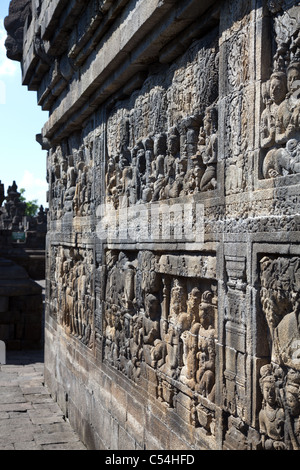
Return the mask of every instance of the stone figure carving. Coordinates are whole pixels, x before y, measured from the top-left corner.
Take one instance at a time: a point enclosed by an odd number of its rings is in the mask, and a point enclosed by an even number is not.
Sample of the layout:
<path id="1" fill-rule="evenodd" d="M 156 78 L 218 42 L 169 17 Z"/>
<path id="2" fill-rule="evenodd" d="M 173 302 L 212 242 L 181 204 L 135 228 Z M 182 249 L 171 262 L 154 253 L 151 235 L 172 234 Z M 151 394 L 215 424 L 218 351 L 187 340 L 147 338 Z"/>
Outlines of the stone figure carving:
<path id="1" fill-rule="evenodd" d="M 264 257 L 261 261 L 261 295 L 262 305 L 269 328 L 269 338 L 271 363 L 261 369 L 262 380 L 267 382 L 265 393 L 269 392 L 269 406 L 264 403 L 260 416 L 263 438 L 263 446 L 267 449 L 277 448 L 282 449 L 300 449 L 299 434 L 299 417 L 300 413 L 299 398 L 300 350 L 299 317 L 299 302 L 300 262 L 298 257 L 290 257 Z"/>
<path id="2" fill-rule="evenodd" d="M 216 178 L 216 168 L 218 149 L 218 138 L 217 134 L 218 124 L 218 115 L 217 110 L 215 106 L 212 106 L 208 108 L 207 107 L 203 122 L 203 132 L 200 131 L 201 136 L 199 144 L 199 149 L 205 169 L 204 173 L 201 179 L 200 186 L 200 191 L 205 191 L 211 189 L 215 189 L 217 183 Z"/>
<path id="3" fill-rule="evenodd" d="M 126 159 L 119 150 L 116 155 L 109 155 L 107 163 L 106 176 L 106 195 L 108 203 L 112 203 L 114 208 L 129 207 L 140 202 L 144 203 L 161 201 L 215 189 L 217 185 L 216 176 L 216 170 L 218 146 L 218 118 L 217 105 L 215 104 L 206 109 L 203 118 L 203 125 L 200 129 L 201 120 L 199 116 L 193 116 L 185 119 L 176 126 L 171 127 L 168 131 L 149 136 L 136 144 L 133 148 L 128 150 Z"/>
<path id="4" fill-rule="evenodd" d="M 194 280 L 190 286 L 186 277 L 160 274 L 157 256 L 149 251 L 133 253 L 107 251 L 107 275 L 105 301 L 105 316 L 103 328 L 104 336 L 104 352 L 105 360 L 128 376 L 132 381 L 138 381 L 145 375 L 145 365 L 154 371 L 157 382 L 157 398 L 171 408 L 177 392 L 174 383 L 178 381 L 196 394 L 196 408 L 203 423 L 213 413 L 211 408 L 207 408 L 207 403 L 214 404 L 215 372 L 215 347 L 216 333 L 215 326 L 216 306 L 213 291 L 201 289 L 201 282 Z"/>
<path id="5" fill-rule="evenodd" d="M 150 293 L 146 295 L 145 304 L 145 313 L 143 317 L 142 329 L 142 341 L 144 358 L 146 363 L 152 366 L 156 363 L 157 357 L 154 352 L 155 348 L 160 341 L 161 336 L 160 331 L 160 310 L 159 301 L 158 297 Z"/>
<path id="6" fill-rule="evenodd" d="M 199 314 L 199 319 L 200 327 L 198 333 L 198 349 L 199 351 L 197 355 L 199 361 L 199 365 L 196 377 L 197 386 L 196 387 L 196 391 L 208 398 L 213 402 L 214 400 L 215 374 L 215 326 L 214 328 L 215 317 L 214 308 L 212 304 L 212 293 L 208 291 L 203 294 L 203 299 L 200 305 Z"/>
<path id="7" fill-rule="evenodd" d="M 261 118 L 261 146 L 264 148 L 269 148 L 274 146 L 276 142 L 276 134 L 277 114 L 278 108 L 285 98 L 287 91 L 287 80 L 285 72 L 274 72 L 271 76 L 270 80 L 265 85 L 263 92 L 264 103 L 266 107 L 263 112 Z"/>
<path id="8" fill-rule="evenodd" d="M 285 450 L 285 445 L 283 441 L 284 435 L 284 427 L 285 415 L 284 410 L 281 404 L 280 396 L 277 395 L 279 391 L 276 382 L 276 378 L 271 366 L 269 365 L 261 367 L 261 377 L 260 382 L 263 398 L 263 407 L 259 415 L 260 432 L 262 436 L 262 447 L 266 450 Z"/>
<path id="9" fill-rule="evenodd" d="M 265 105 L 261 118 L 261 146 L 265 151 L 265 156 L 263 161 L 262 172 L 264 178 L 272 178 L 292 174 L 299 173 L 299 153 L 300 131 L 299 123 L 300 103 L 300 71 L 299 48 L 299 28 L 283 43 L 278 45 L 278 49 L 274 57 L 274 70 L 268 82 L 264 85 L 262 93 Z M 270 7 L 272 11 L 281 9 L 273 4 Z"/>
<path id="10" fill-rule="evenodd" d="M 58 321 L 65 329 L 67 333 L 77 338 L 84 344 L 90 348 L 93 346 L 94 318 L 93 295 L 91 289 L 93 278 L 93 256 L 90 250 L 61 248 L 53 259 L 55 264 L 54 271 L 54 275 L 55 283 L 58 287 L 57 292 L 57 306 L 55 310 L 59 316 Z M 52 283 L 52 289 L 55 288 Z"/>
<path id="11" fill-rule="evenodd" d="M 59 147 L 51 157 L 53 163 L 51 172 L 49 172 L 48 178 L 50 182 L 52 208 L 53 206 L 52 218 L 61 219 L 66 213 L 70 213 L 75 217 L 86 216 L 90 214 L 91 210 L 91 198 L 93 181 L 93 177 L 90 164 L 85 162 L 82 150 L 80 150 L 71 155 L 66 156 L 62 149 Z"/>
<path id="12" fill-rule="evenodd" d="M 184 344 L 184 366 L 181 371 L 180 380 L 194 390 L 214 401 L 212 392 L 214 387 L 215 377 L 215 349 L 214 342 L 215 338 L 214 319 L 214 308 L 211 302 L 212 298 L 212 294 L 208 291 L 204 292 L 200 302 L 200 291 L 193 289 L 191 293 L 191 298 L 188 302 L 188 308 L 192 311 L 188 314 L 193 317 L 188 326 L 187 324 L 181 336 Z"/>
<path id="13" fill-rule="evenodd" d="M 285 401 L 287 410 L 286 417 L 286 423 L 287 427 L 288 439 L 293 450 L 300 450 L 300 376 L 299 372 L 295 372 L 294 370 L 290 370 L 287 375 L 285 387 Z"/>
<path id="14" fill-rule="evenodd" d="M 300 88 L 300 62 L 294 62 L 289 65 L 287 69 L 287 88 L 288 92 L 285 99 L 279 106 L 277 111 L 276 130 L 276 143 L 281 144 L 286 144 L 291 139 L 297 139 L 299 142 L 300 136 L 299 122 Z"/>

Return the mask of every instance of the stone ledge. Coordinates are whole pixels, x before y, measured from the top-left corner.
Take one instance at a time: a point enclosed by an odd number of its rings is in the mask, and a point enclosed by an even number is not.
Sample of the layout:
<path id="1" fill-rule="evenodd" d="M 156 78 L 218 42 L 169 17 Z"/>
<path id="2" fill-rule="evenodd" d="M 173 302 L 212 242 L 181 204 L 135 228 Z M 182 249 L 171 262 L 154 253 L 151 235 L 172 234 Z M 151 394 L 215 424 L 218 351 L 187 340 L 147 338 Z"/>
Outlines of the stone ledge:
<path id="1" fill-rule="evenodd" d="M 43 136 L 54 143 L 72 130 L 80 128 L 85 119 L 105 100 L 113 93 L 127 84 L 138 72 L 145 71 L 150 63 L 158 60 L 161 49 L 194 21 L 196 17 L 204 12 L 215 2 L 211 0 L 199 3 L 195 0 L 191 0 L 183 5 L 179 5 L 175 0 L 162 1 L 153 0 L 138 3 L 134 11 L 135 22 L 129 13 L 123 20 L 121 16 L 113 32 L 109 34 L 108 39 L 104 36 L 80 69 L 80 76 L 69 82 L 70 86 L 69 90 L 64 96 L 59 96 L 51 112 L 50 117 L 43 130 Z M 28 84 L 31 89 L 37 89 L 36 70 L 38 63 L 31 50 L 31 58 L 23 58 L 28 70 L 24 74 L 24 84 Z M 39 77 L 45 71 L 42 64 L 40 70 Z M 31 77 L 33 70 L 35 79 L 33 85 Z"/>

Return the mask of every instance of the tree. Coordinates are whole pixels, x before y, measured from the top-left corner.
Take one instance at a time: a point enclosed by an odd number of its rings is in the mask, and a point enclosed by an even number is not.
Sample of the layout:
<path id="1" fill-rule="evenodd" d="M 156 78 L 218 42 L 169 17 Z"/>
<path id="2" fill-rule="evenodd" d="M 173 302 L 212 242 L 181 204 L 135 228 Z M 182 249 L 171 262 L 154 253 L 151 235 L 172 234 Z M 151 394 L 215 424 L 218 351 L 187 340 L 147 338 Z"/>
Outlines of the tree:
<path id="1" fill-rule="evenodd" d="M 23 188 L 21 188 L 20 191 L 21 197 L 20 195 L 20 200 L 21 202 L 25 202 L 26 206 L 25 216 L 29 216 L 33 217 L 37 216 L 38 210 L 39 209 L 38 200 L 27 201 L 24 195 L 24 193 L 27 191 Z"/>

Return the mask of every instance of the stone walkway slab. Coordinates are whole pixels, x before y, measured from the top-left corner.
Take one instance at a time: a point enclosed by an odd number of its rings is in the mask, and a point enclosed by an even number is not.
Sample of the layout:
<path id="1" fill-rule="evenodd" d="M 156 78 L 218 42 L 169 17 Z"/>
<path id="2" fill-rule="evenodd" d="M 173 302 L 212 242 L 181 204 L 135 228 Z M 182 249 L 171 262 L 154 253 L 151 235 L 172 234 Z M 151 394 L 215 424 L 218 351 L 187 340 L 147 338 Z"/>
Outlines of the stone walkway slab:
<path id="1" fill-rule="evenodd" d="M 57 404 L 52 398 L 50 392 L 44 384 L 44 376 L 43 351 L 29 351 L 11 352 L 7 351 L 6 365 L 0 364 L 0 450 L 88 450 L 84 446 Z"/>

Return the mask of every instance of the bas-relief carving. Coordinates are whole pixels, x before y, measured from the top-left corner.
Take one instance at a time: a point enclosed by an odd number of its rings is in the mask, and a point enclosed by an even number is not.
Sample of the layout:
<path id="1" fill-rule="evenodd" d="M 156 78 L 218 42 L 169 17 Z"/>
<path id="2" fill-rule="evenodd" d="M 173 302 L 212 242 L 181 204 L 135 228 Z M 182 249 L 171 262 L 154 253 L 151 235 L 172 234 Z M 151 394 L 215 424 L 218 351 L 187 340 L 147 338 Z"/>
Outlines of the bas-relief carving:
<path id="1" fill-rule="evenodd" d="M 85 149 L 85 148 L 74 151 L 70 156 L 63 148 L 58 147 L 54 153 L 49 157 L 51 161 L 51 165 L 48 171 L 48 180 L 50 184 L 50 195 L 52 207 L 51 216 L 52 220 L 60 219 L 67 213 L 71 213 L 76 217 L 86 216 L 91 214 L 93 176 L 91 163 L 91 158 L 85 154 L 93 152 L 91 148 Z"/>
<path id="2" fill-rule="evenodd" d="M 198 193 L 215 189 L 217 185 L 216 176 L 216 171 L 218 140 L 217 133 L 218 119 L 217 106 L 212 106 L 206 110 L 201 127 L 197 123 L 200 119 L 192 117 L 186 120 L 179 126 L 171 128 L 169 132 L 147 137 L 144 141 L 139 142 L 133 149 L 123 148 L 122 152 L 108 160 L 106 178 L 106 190 L 107 202 L 112 204 L 117 210 L 121 199 L 124 206 L 130 206 L 140 202 L 146 203 L 160 201 Z M 187 153 L 183 150 L 183 146 L 189 149 Z"/>
<path id="3" fill-rule="evenodd" d="M 262 168 L 262 178 L 272 178 L 300 173 L 300 129 L 299 125 L 300 107 L 300 42 L 299 17 L 300 7 L 296 6 L 283 13 L 281 9 L 283 1 L 279 6 L 271 1 L 271 12 L 278 14 L 273 18 L 276 44 L 277 49 L 273 59 L 273 71 L 269 79 L 262 87 L 262 96 L 264 107 L 261 117 L 261 145 L 263 157 Z"/>
<path id="4" fill-rule="evenodd" d="M 270 450 L 300 449 L 300 360 L 299 301 L 300 259 L 296 257 L 287 257 L 264 256 L 260 262 L 261 272 L 261 301 L 269 331 L 269 339 L 271 362 L 261 368 L 261 373 L 260 383 L 263 397 L 262 408 L 259 415 L 259 423 L 263 449 Z"/>
<path id="5" fill-rule="evenodd" d="M 51 283 L 50 287 L 51 293 L 51 315 L 55 317 L 60 325 L 65 329 L 66 333 L 78 338 L 81 342 L 90 348 L 93 348 L 94 338 L 94 295 L 93 291 L 94 279 L 94 255 L 92 249 L 76 248 L 69 248 L 61 246 L 52 248 L 51 261 Z"/>
<path id="6" fill-rule="evenodd" d="M 105 360 L 137 383 L 141 377 L 146 374 L 145 367 L 152 370 L 156 379 L 156 398 L 170 407 L 174 407 L 174 399 L 180 387 L 192 398 L 191 409 L 191 421 L 200 424 L 206 422 L 207 431 L 211 433 L 215 385 L 215 344 L 217 336 L 216 328 L 217 316 L 217 295 L 215 282 L 207 278 L 196 278 L 198 271 L 206 272 L 201 266 L 203 261 L 200 257 L 193 257 L 193 263 L 186 257 L 185 263 L 188 267 L 185 277 L 180 275 L 181 263 L 177 255 L 170 255 L 169 265 L 166 265 L 166 254 L 162 257 L 151 252 L 128 253 L 115 251 L 107 251 L 107 278 L 104 305 L 104 324 L 103 328 Z"/>
<path id="7" fill-rule="evenodd" d="M 216 172 L 218 141 L 218 75 L 217 71 L 218 53 L 214 37 L 200 41 L 196 41 L 186 54 L 166 72 L 147 79 L 141 91 L 135 93 L 129 102 L 119 103 L 108 118 L 107 135 L 106 195 L 107 201 L 113 203 L 115 208 L 119 207 L 121 197 L 124 205 L 131 206 L 140 202 L 145 203 L 171 199 L 187 195 L 213 190 L 217 187 Z"/>
<path id="8" fill-rule="evenodd" d="M 223 46 L 224 62 L 224 66 L 226 70 L 221 80 L 224 96 L 223 118 L 226 123 L 226 131 L 219 137 L 222 143 L 223 153 L 218 157 L 224 161 L 224 169 L 225 191 L 226 195 L 234 194 L 244 192 L 249 184 L 249 175 L 250 169 L 248 148 L 251 132 L 251 122 L 252 102 L 251 91 L 248 87 L 250 80 L 250 72 L 249 51 L 251 47 L 251 32 L 248 14 L 249 8 L 249 2 L 244 2 L 240 5 L 228 5 L 228 14 L 234 16 L 238 14 L 237 9 L 242 9 L 241 15 L 238 29 L 236 23 L 231 35 L 227 36 L 228 31 L 224 31 L 224 38 L 228 38 Z"/>

